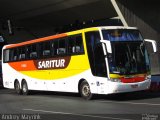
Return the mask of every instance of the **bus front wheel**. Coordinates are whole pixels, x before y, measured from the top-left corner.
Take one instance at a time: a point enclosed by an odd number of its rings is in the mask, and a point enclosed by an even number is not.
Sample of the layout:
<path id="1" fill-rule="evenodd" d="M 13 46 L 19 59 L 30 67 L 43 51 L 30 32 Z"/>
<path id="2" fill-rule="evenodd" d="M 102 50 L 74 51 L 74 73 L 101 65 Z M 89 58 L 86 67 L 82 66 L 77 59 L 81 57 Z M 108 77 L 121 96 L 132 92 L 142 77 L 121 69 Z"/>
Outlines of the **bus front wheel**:
<path id="1" fill-rule="evenodd" d="M 16 80 L 14 85 L 16 93 L 19 94 L 21 94 L 21 90 L 20 85 L 18 81 L 19 80 Z"/>
<path id="2" fill-rule="evenodd" d="M 92 99 L 93 95 L 91 92 L 90 87 L 87 81 L 83 81 L 80 85 L 80 93 L 83 98 L 87 100 L 88 100 Z"/>
<path id="3" fill-rule="evenodd" d="M 24 81 L 22 83 L 22 91 L 23 95 L 28 95 L 29 92 L 27 83 L 28 82 Z"/>

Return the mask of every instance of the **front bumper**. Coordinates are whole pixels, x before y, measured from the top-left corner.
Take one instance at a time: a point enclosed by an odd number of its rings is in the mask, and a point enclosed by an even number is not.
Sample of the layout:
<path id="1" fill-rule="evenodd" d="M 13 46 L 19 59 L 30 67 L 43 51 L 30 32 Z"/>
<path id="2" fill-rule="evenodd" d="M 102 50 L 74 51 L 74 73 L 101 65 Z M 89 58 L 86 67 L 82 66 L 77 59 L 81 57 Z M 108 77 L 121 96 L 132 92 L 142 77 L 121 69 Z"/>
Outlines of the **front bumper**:
<path id="1" fill-rule="evenodd" d="M 149 79 L 146 80 L 141 82 L 131 83 L 126 83 L 116 82 L 112 82 L 108 81 L 107 83 L 101 84 L 99 91 L 99 94 L 107 94 L 122 93 L 128 92 L 139 91 L 146 90 L 150 88 L 151 80 Z"/>

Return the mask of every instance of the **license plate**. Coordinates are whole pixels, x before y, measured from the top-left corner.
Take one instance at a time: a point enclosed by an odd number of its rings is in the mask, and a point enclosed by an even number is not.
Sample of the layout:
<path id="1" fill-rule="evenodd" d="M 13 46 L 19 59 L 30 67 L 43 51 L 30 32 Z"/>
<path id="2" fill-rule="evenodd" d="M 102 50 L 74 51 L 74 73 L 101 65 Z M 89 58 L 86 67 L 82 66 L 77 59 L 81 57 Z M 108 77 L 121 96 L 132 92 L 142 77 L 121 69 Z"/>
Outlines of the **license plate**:
<path id="1" fill-rule="evenodd" d="M 135 85 L 131 85 L 132 88 L 138 88 L 138 84 L 133 84 Z"/>

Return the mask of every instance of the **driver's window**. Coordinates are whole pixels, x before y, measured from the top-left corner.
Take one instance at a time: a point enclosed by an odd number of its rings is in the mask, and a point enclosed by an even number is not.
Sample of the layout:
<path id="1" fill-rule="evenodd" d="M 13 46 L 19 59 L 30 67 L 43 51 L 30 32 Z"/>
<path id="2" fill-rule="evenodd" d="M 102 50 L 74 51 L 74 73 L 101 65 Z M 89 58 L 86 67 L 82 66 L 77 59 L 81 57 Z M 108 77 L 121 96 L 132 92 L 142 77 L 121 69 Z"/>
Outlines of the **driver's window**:
<path id="1" fill-rule="evenodd" d="M 95 63 L 96 75 L 100 77 L 107 77 L 107 73 L 105 59 L 103 50 L 102 45 L 103 44 L 98 43 L 100 44 L 97 44 L 94 51 L 95 55 Z"/>

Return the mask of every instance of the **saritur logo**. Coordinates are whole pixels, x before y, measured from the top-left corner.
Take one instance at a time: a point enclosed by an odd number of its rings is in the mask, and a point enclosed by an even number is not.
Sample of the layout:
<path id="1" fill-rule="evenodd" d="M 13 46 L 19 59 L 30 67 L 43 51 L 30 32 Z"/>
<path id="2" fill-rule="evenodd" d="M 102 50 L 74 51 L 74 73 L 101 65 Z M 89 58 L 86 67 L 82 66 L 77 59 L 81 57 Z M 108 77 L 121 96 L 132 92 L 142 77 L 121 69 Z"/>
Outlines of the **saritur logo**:
<path id="1" fill-rule="evenodd" d="M 40 61 L 38 63 L 38 69 L 42 69 L 53 68 L 57 68 L 62 67 L 60 68 L 64 67 L 65 61 L 65 59 L 60 59 L 58 60 L 54 60 Z"/>
<path id="2" fill-rule="evenodd" d="M 37 68 L 37 69 L 41 70 L 54 69 L 63 69 L 67 67 L 70 61 L 70 57 L 58 57 L 60 58 L 55 58 L 45 59 L 39 60 L 35 60 L 34 63 Z"/>

